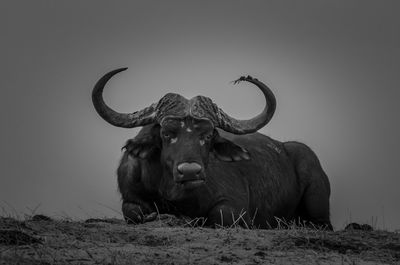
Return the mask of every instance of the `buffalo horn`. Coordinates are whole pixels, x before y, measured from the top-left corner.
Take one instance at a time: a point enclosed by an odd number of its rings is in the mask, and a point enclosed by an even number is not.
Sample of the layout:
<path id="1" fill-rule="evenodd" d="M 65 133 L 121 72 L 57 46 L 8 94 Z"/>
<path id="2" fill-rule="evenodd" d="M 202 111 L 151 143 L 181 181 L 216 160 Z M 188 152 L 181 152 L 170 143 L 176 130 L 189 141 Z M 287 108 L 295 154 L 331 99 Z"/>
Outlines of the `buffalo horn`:
<path id="1" fill-rule="evenodd" d="M 147 107 L 142 110 L 131 113 L 119 113 L 113 110 L 105 104 L 102 94 L 104 88 L 106 84 L 114 75 L 118 73 L 126 70 L 128 68 L 121 68 L 112 71 L 104 75 L 96 84 L 92 92 L 92 100 L 95 108 L 99 115 L 105 120 L 111 124 L 118 127 L 129 128 L 137 127 L 142 126 L 153 123 L 155 118 L 156 110 L 156 104 L 152 104 L 151 106 Z"/>
<path id="2" fill-rule="evenodd" d="M 263 83 L 257 79 L 248 76 L 246 77 L 242 77 L 233 82 L 236 84 L 242 81 L 246 81 L 252 83 L 258 87 L 262 92 L 266 100 L 266 105 L 264 109 L 260 114 L 255 117 L 251 119 L 245 120 L 238 120 L 230 116 L 220 109 L 218 114 L 219 118 L 219 125 L 218 127 L 228 132 L 235 134 L 246 134 L 255 132 L 267 124 L 271 119 L 275 111 L 276 107 L 276 100 L 274 95 L 270 89 Z"/>

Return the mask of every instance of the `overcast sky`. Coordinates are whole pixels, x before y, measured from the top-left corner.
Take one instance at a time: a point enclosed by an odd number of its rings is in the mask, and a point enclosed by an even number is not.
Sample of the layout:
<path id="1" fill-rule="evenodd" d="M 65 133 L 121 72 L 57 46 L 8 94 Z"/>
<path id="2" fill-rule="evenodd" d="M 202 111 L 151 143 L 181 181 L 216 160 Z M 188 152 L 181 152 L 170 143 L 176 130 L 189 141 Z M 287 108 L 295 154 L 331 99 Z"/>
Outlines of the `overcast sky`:
<path id="1" fill-rule="evenodd" d="M 316 152 L 331 182 L 331 216 L 335 228 L 339 229 L 351 221 L 371 223 L 379 228 L 400 229 L 399 125 L 400 75 L 400 0 L 352 1 L 157 1 L 10 1 L 0 3 L 1 105 L 2 128 L 1 153 L 0 205 L 3 213 L 24 215 L 37 207 L 37 212 L 56 217 L 84 218 L 120 215 L 120 203 L 115 174 L 124 141 L 136 135 L 139 129 L 122 129 L 111 126 L 98 116 L 91 103 L 91 88 L 104 73 L 119 67 L 130 67 L 111 81 L 105 92 L 105 101 L 118 111 L 132 112 L 156 102 L 167 92 L 177 92 L 189 98 L 199 94 L 210 97 L 229 114 L 238 118 L 249 118 L 259 113 L 265 104 L 262 95 L 256 88 L 244 83 L 234 86 L 229 82 L 245 74 L 250 74 L 270 85 L 277 98 L 277 110 L 273 119 L 261 132 L 281 141 L 295 140 L 304 142 Z"/>

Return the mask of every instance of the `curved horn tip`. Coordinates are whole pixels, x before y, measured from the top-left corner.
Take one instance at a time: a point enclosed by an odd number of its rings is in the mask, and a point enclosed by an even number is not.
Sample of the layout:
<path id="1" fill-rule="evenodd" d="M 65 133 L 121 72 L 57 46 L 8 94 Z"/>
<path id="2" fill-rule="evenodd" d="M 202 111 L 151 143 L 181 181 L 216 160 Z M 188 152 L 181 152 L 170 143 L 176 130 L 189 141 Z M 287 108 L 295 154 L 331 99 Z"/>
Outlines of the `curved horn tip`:
<path id="1" fill-rule="evenodd" d="M 239 78 L 233 81 L 230 81 L 234 84 L 237 84 L 243 81 L 251 82 L 254 81 L 260 81 L 256 78 L 251 77 L 253 76 L 248 75 L 246 76 L 242 76 Z"/>
<path id="2" fill-rule="evenodd" d="M 112 72 L 116 73 L 124 71 L 128 69 L 128 67 L 124 67 L 116 69 L 113 71 Z"/>
<path id="3" fill-rule="evenodd" d="M 153 106 L 144 109 L 133 113 L 120 113 L 115 111 L 105 104 L 102 93 L 105 86 L 108 81 L 116 74 L 129 68 L 123 67 L 109 72 L 99 79 L 95 85 L 92 91 L 92 101 L 96 111 L 102 118 L 111 124 L 118 127 L 127 128 L 132 128 L 146 125 L 152 123 L 154 120 L 154 116 L 155 110 Z"/>
<path id="4" fill-rule="evenodd" d="M 255 78 L 249 75 L 245 76 L 242 76 L 234 81 L 232 83 L 237 84 L 243 81 L 249 82 L 254 84 L 261 90 L 264 95 L 266 102 L 265 108 L 260 114 L 253 118 L 246 120 L 238 120 L 234 118 L 223 112 L 220 108 L 219 111 L 221 114 L 219 120 L 219 127 L 224 130 L 236 134 L 247 134 L 255 132 L 264 126 L 269 122 L 273 115 L 275 111 L 276 107 L 276 100 L 274 95 L 268 86 L 262 82 Z"/>

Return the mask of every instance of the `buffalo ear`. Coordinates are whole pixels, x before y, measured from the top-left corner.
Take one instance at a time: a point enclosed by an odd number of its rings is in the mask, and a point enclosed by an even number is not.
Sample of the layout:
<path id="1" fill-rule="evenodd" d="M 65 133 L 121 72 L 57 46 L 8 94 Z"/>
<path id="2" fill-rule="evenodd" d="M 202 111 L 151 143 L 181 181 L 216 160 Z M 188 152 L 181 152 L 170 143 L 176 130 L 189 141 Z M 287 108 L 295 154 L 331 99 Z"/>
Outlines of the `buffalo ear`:
<path id="1" fill-rule="evenodd" d="M 249 152 L 245 149 L 226 139 L 217 134 L 215 138 L 214 137 L 213 150 L 214 154 L 219 160 L 229 162 L 233 161 L 250 160 L 250 156 Z"/>
<path id="2" fill-rule="evenodd" d="M 159 125 L 152 125 L 151 127 L 143 128 L 134 139 L 129 139 L 126 143 L 122 148 L 133 157 L 137 157 L 142 159 L 146 159 L 159 152 L 160 148 Z"/>

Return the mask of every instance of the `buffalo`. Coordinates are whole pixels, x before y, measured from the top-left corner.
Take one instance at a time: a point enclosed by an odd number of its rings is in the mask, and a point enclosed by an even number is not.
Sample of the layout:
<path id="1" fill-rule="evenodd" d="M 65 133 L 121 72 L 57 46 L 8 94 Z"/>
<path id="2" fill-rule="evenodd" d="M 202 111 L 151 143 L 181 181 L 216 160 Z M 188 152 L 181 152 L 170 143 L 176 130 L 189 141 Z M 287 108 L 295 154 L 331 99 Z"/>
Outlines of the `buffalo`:
<path id="1" fill-rule="evenodd" d="M 247 120 L 239 120 L 230 116 L 221 109 L 208 97 L 199 96 L 189 99 L 174 93 L 168 93 L 157 102 L 141 110 L 131 113 L 118 113 L 105 104 L 102 94 L 106 83 L 116 74 L 128 68 L 120 68 L 105 74 L 96 84 L 92 92 L 92 100 L 97 113 L 109 123 L 115 126 L 125 128 L 143 127 L 133 139 L 128 140 L 123 148 L 124 152 L 117 171 L 119 190 L 122 196 L 122 210 L 125 220 L 129 223 L 142 223 L 153 213 L 179 214 L 194 218 L 203 218 L 208 226 L 231 226 L 237 224 L 245 227 L 272 228 L 294 221 L 320 228 L 332 229 L 329 212 L 330 183 L 317 157 L 311 149 L 302 143 L 292 141 L 281 142 L 257 132 L 271 120 L 276 108 L 276 99 L 270 88 L 257 79 L 250 76 L 243 76 L 236 80 L 235 84 L 243 81 L 252 83 L 262 91 L 266 101 L 266 105 L 263 111 L 255 117 Z"/>

